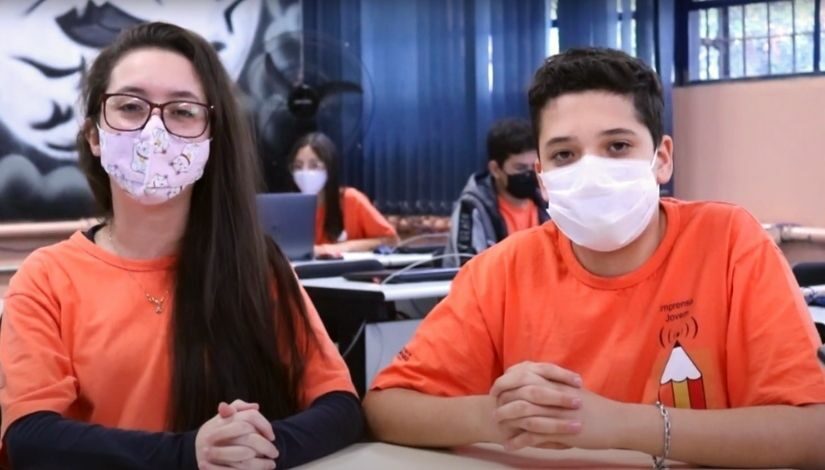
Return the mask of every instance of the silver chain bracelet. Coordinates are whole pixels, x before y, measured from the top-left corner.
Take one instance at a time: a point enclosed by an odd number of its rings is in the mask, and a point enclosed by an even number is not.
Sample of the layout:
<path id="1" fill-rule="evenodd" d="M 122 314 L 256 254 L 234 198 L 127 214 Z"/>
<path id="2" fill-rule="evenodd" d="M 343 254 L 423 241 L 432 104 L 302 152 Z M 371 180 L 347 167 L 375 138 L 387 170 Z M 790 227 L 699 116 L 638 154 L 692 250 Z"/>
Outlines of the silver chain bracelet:
<path id="1" fill-rule="evenodd" d="M 670 454 L 671 440 L 671 423 L 668 411 L 660 401 L 657 401 L 655 405 L 658 409 L 663 419 L 664 425 L 664 439 L 663 454 L 661 457 L 653 456 L 653 468 L 657 470 L 662 470 L 667 469 L 666 462 Z"/>

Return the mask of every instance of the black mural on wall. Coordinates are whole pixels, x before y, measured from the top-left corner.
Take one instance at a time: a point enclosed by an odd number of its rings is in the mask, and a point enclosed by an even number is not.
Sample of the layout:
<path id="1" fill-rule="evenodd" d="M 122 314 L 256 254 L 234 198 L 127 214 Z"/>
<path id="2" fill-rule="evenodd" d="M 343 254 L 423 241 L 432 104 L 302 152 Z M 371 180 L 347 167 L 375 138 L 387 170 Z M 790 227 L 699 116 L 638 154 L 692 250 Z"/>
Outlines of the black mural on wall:
<path id="1" fill-rule="evenodd" d="M 100 49 L 111 42 L 121 30 L 145 21 L 168 21 L 196 31 L 212 42 L 230 73 L 239 83 L 247 108 L 259 131 L 272 126 L 259 121 L 272 121 L 274 110 L 262 111 L 263 103 L 272 102 L 274 94 L 287 95 L 285 91 L 251 86 L 271 80 L 259 75 L 273 71 L 251 65 L 261 62 L 268 53 L 266 49 L 267 39 L 301 30 L 300 0 L 215 0 L 207 2 L 187 0 L 4 0 L 0 4 L 0 28 L 11 41 L 0 41 L 0 221 L 71 219 L 94 215 L 94 205 L 86 182 L 76 165 L 75 137 L 82 117 L 77 114 L 79 90 L 84 75 Z M 266 169 L 268 160 L 280 160 L 293 137 L 291 130 L 286 140 L 271 136 L 262 140 L 261 155 Z M 268 175 L 270 186 L 274 185 L 272 175 Z"/>

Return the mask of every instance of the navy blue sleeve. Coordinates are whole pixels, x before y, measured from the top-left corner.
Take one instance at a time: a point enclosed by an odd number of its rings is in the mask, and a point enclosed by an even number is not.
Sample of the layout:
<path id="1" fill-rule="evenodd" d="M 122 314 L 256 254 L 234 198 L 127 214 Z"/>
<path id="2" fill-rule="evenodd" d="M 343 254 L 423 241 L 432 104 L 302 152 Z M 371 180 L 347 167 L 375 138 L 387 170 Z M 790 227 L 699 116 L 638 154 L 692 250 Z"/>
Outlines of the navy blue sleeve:
<path id="1" fill-rule="evenodd" d="M 146 470 L 155 469 L 197 469 L 194 447 L 196 431 L 181 433 L 156 433 L 115 429 L 81 422 L 65 418 L 54 412 L 37 412 L 22 418 L 10 427 L 5 436 L 5 444 L 12 469 L 102 469 Z"/>
<path id="2" fill-rule="evenodd" d="M 347 392 L 330 392 L 316 399 L 309 408 L 304 411 L 285 419 L 272 422 L 276 437 L 275 444 L 279 452 L 276 462 L 278 469 L 291 468 L 325 456 L 341 449 L 359 440 L 364 433 L 364 415 L 359 401 L 355 395 Z"/>
<path id="3" fill-rule="evenodd" d="M 115 429 L 71 420 L 52 412 L 37 412 L 22 418 L 10 427 L 4 440 L 13 469 L 119 469 L 130 470 L 197 469 L 194 444 L 197 431 L 182 433 L 154 433 Z M 276 462 L 279 469 L 294 467 L 337 451 L 357 441 L 364 431 L 364 417 L 359 401 L 353 394 L 345 392 L 331 392 L 320 397 L 306 410 L 288 418 L 273 422 L 279 456 Z"/>

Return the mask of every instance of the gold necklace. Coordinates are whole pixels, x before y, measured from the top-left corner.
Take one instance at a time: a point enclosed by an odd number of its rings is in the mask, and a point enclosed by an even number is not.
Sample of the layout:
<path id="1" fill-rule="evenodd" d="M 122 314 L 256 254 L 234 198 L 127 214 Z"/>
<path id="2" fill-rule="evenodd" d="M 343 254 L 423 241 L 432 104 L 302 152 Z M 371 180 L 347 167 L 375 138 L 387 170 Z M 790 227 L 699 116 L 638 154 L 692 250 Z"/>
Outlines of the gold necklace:
<path id="1" fill-rule="evenodd" d="M 129 276 L 143 291 L 145 298 L 153 307 L 154 313 L 161 314 L 164 309 L 164 304 L 169 294 L 169 289 L 166 290 L 163 296 L 159 297 L 149 294 L 148 291 L 140 281 L 127 269 L 126 272 Z M 112 248 L 117 255 L 122 257 L 113 239 L 112 232 L 112 225 L 107 225 L 107 238 Z"/>

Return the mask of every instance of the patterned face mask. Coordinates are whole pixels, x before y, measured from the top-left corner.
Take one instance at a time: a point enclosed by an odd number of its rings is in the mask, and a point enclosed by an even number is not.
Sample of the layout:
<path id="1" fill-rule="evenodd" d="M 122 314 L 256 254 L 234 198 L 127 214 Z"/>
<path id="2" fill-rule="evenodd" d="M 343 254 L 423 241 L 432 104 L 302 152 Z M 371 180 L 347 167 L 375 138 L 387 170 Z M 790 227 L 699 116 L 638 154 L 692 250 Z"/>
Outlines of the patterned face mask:
<path id="1" fill-rule="evenodd" d="M 137 201 L 146 205 L 162 204 L 180 194 L 182 190 L 202 177 L 209 155 L 211 139 L 196 142 L 168 133 L 159 116 L 152 116 L 143 129 L 125 132 L 104 130 L 98 126 L 101 152 L 101 164 L 108 175 L 128 194 Z"/>

